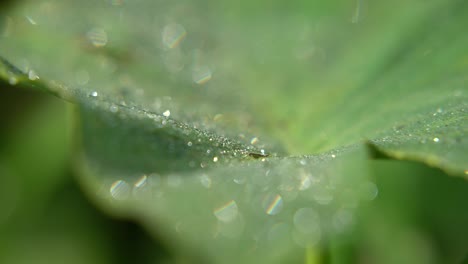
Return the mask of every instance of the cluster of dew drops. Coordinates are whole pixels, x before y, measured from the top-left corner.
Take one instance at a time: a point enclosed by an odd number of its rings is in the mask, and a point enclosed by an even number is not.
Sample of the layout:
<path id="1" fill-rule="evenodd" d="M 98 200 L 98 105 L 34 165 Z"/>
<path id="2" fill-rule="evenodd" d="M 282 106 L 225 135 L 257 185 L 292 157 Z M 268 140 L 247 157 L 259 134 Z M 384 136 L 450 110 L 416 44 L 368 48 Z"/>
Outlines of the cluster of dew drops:
<path id="1" fill-rule="evenodd" d="M 208 196 L 212 203 L 211 218 L 216 221 L 215 231 L 209 232 L 213 239 L 238 239 L 242 237 L 249 236 L 260 244 L 264 242 L 270 244 L 277 240 L 292 241 L 295 246 L 306 247 L 315 245 L 332 233 L 340 234 L 351 229 L 354 223 L 354 213 L 359 203 L 372 201 L 377 197 L 378 191 L 376 184 L 367 180 L 355 181 L 354 192 L 346 196 L 341 194 L 348 192 L 347 186 L 334 185 L 326 176 L 311 170 L 306 159 L 292 161 L 295 166 L 300 165 L 298 169 L 288 166 L 278 171 L 287 175 L 282 178 L 272 174 L 277 173 L 275 168 L 263 167 L 247 168 L 231 175 L 229 173 L 222 175 L 218 172 L 204 171 L 197 173 L 192 177 L 186 177 L 175 174 L 170 174 L 163 177 L 156 173 L 142 174 L 132 182 L 120 179 L 108 184 L 107 193 L 111 200 L 116 202 L 121 201 L 147 202 L 162 198 L 168 193 L 180 192 L 181 196 L 185 195 L 187 186 L 199 192 L 207 192 L 211 190 L 212 196 Z M 175 220 L 174 230 L 181 232 L 182 221 Z M 194 207 L 203 207 L 207 204 L 193 204 Z M 253 229 L 259 231 L 253 233 L 245 231 Z M 331 159 L 335 159 L 336 155 L 332 154 Z M 220 195 L 217 191 L 221 191 L 225 195 Z M 186 220 L 193 216 L 187 216 Z M 264 224 L 257 226 L 259 222 Z M 324 211 L 328 212 L 325 216 Z"/>

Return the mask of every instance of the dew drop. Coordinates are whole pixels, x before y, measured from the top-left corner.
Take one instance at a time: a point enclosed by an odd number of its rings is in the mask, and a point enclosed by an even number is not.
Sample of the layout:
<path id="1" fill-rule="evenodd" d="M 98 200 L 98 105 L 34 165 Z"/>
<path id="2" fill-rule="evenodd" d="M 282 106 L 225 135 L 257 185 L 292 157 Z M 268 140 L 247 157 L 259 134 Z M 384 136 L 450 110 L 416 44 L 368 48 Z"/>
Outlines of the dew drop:
<path id="1" fill-rule="evenodd" d="M 192 71 L 192 76 L 193 82 L 194 82 L 201 85 L 206 83 L 212 79 L 212 72 L 209 67 L 205 66 L 196 66 Z"/>
<path id="2" fill-rule="evenodd" d="M 280 194 L 270 194 L 266 196 L 265 196 L 263 200 L 262 205 L 264 209 L 266 214 L 271 215 L 275 215 L 279 213 L 282 210 L 283 206 L 283 200 Z"/>
<path id="3" fill-rule="evenodd" d="M 187 146 L 191 147 L 193 144 L 190 140 L 187 144 Z"/>
<path id="4" fill-rule="evenodd" d="M 215 156 L 213 159 L 213 162 L 218 162 L 218 157 Z"/>
<path id="5" fill-rule="evenodd" d="M 437 143 L 438 142 L 441 140 L 437 137 L 435 137 L 434 136 L 433 141 Z"/>
<path id="6" fill-rule="evenodd" d="M 246 181 L 246 176 L 244 174 L 240 173 L 241 174 L 236 174 L 233 179 L 233 180 L 235 183 L 240 185 L 245 183 Z"/>
<path id="7" fill-rule="evenodd" d="M 102 47 L 106 45 L 108 41 L 108 39 L 106 31 L 104 29 L 97 27 L 90 29 L 86 34 L 86 36 L 88 40 L 93 46 L 98 47 Z"/>
<path id="8" fill-rule="evenodd" d="M 375 199 L 377 197 L 378 193 L 378 189 L 376 185 L 372 182 L 366 182 L 360 185 L 360 192 L 362 199 L 369 201 L 371 201 Z"/>
<path id="9" fill-rule="evenodd" d="M 253 137 L 250 142 L 253 146 L 255 144 L 258 143 L 259 139 L 257 137 Z"/>
<path id="10" fill-rule="evenodd" d="M 187 33 L 185 29 L 182 25 L 173 23 L 174 24 L 169 24 L 164 27 L 163 29 L 162 36 L 163 46 L 169 49 L 172 49 L 178 46 L 179 46 L 182 41 L 186 36 Z"/>
<path id="11" fill-rule="evenodd" d="M 299 190 L 303 191 L 304 190 L 308 189 L 310 186 L 312 181 L 311 180 L 311 176 L 305 173 L 302 173 L 300 176 L 299 186 Z"/>
<path id="12" fill-rule="evenodd" d="M 234 200 L 230 200 L 230 201 L 219 207 L 214 210 L 213 213 L 218 220 L 224 222 L 229 222 L 235 219 L 238 213 L 238 208 L 236 203 Z"/>
<path id="13" fill-rule="evenodd" d="M 165 110 L 167 111 L 163 112 L 163 116 L 168 117 L 172 114 L 171 113 L 170 110 Z"/>
<path id="14" fill-rule="evenodd" d="M 151 195 L 151 189 L 148 182 L 149 181 L 147 176 L 146 175 L 142 175 L 134 184 L 133 193 L 134 197 L 138 198 L 139 199 L 149 198 Z"/>
<path id="15" fill-rule="evenodd" d="M 33 80 L 31 81 L 38 80 L 39 78 L 39 76 L 34 72 L 36 71 L 30 70 L 28 72 L 28 76 L 29 80 Z"/>
<path id="16" fill-rule="evenodd" d="M 112 113 L 117 113 L 119 109 L 117 105 L 113 104 L 112 104 L 109 109 Z"/>
<path id="17" fill-rule="evenodd" d="M 208 189 L 211 187 L 212 183 L 211 178 L 205 174 L 204 174 L 200 176 L 200 181 L 203 186 Z"/>
<path id="18" fill-rule="evenodd" d="M 111 185 L 110 189 L 110 193 L 113 198 L 117 200 L 125 200 L 129 197 L 131 188 L 127 182 L 123 180 L 117 180 Z"/>
<path id="19" fill-rule="evenodd" d="M 140 188 L 146 185 L 147 183 L 147 177 L 146 175 L 142 175 L 135 183 L 134 185 L 136 188 Z"/>
<path id="20" fill-rule="evenodd" d="M 32 25 L 37 25 L 37 23 L 33 18 L 29 16 L 25 16 L 26 20 L 28 20 L 28 22 Z"/>
<path id="21" fill-rule="evenodd" d="M 94 91 L 90 93 L 90 96 L 95 97 L 99 96 L 98 95 L 98 92 Z"/>

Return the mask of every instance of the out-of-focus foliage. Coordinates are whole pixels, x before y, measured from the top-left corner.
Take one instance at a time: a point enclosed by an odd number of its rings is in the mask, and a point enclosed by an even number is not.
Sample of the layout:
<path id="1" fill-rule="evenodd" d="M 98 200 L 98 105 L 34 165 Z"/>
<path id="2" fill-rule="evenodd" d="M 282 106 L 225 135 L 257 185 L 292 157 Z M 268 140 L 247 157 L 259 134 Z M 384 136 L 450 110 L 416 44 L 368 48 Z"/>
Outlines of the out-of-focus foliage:
<path id="1" fill-rule="evenodd" d="M 8 87 L 6 83 L 0 82 L 2 93 L 0 104 L 2 108 L 0 118 L 2 126 L 0 142 L 0 205 L 1 209 L 0 220 L 0 263 L 128 263 L 134 261 L 151 264 L 155 259 L 164 260 L 167 256 L 166 251 L 149 239 L 142 229 L 127 221 L 109 219 L 96 210 L 84 196 L 71 176 L 70 160 L 70 135 L 67 119 L 67 111 L 65 103 L 31 91 Z"/>

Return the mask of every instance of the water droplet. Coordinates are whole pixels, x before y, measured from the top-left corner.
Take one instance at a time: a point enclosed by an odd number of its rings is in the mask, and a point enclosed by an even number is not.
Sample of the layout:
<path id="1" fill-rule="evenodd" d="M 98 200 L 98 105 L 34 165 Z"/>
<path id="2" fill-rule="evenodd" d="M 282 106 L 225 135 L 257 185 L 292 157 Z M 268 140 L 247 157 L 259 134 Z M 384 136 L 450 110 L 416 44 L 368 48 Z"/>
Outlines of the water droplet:
<path id="1" fill-rule="evenodd" d="M 332 158 L 336 158 L 336 155 L 334 154 L 331 155 Z"/>
<path id="2" fill-rule="evenodd" d="M 215 156 L 213 159 L 213 162 L 217 162 L 218 161 L 218 157 Z"/>
<path id="3" fill-rule="evenodd" d="M 187 146 L 191 147 L 193 144 L 190 140 L 187 144 Z"/>
<path id="4" fill-rule="evenodd" d="M 195 83 L 200 84 L 204 84 L 211 80 L 212 76 L 212 72 L 208 66 L 197 66 L 193 68 L 192 73 L 192 78 Z"/>
<path id="5" fill-rule="evenodd" d="M 40 79 L 39 78 L 39 76 L 34 72 L 36 71 L 30 70 L 29 70 L 28 74 L 28 78 L 33 81 L 36 80 Z"/>
<path id="6" fill-rule="evenodd" d="M 225 222 L 229 222 L 235 219 L 238 213 L 238 208 L 236 203 L 234 200 L 230 200 L 230 201 L 223 205 L 215 209 L 213 213 L 219 221 Z"/>
<path id="7" fill-rule="evenodd" d="M 210 188 L 212 183 L 211 178 L 205 174 L 202 174 L 200 177 L 200 181 L 202 185 L 206 188 Z"/>
<path id="8" fill-rule="evenodd" d="M 434 137 L 433 140 L 433 141 L 437 143 L 438 142 L 440 141 L 438 137 Z"/>
<path id="9" fill-rule="evenodd" d="M 378 193 L 378 189 L 376 185 L 372 182 L 366 182 L 362 184 L 361 183 L 360 190 L 361 198 L 365 200 L 371 201 L 375 199 L 377 197 Z"/>
<path id="10" fill-rule="evenodd" d="M 163 45 L 167 48 L 172 49 L 178 46 L 186 36 L 187 33 L 185 29 L 182 25 L 173 23 L 174 24 L 170 24 L 166 25 L 163 29 L 162 36 Z"/>
<path id="11" fill-rule="evenodd" d="M 250 142 L 253 146 L 255 144 L 258 143 L 259 139 L 257 137 L 253 137 Z"/>
<path id="12" fill-rule="evenodd" d="M 299 190 L 305 190 L 309 188 L 311 184 L 311 177 L 310 175 L 305 173 L 301 173 L 300 175 Z"/>
<path id="13" fill-rule="evenodd" d="M 123 180 L 117 180 L 111 185 L 110 189 L 110 193 L 113 198 L 117 200 L 124 200 L 128 198 L 129 197 L 131 188 L 130 187 L 128 183 Z"/>
<path id="14" fill-rule="evenodd" d="M 98 47 L 102 47 L 106 45 L 108 41 L 108 39 L 106 31 L 104 29 L 97 27 L 90 29 L 86 34 L 86 36 L 88 40 L 93 46 Z"/>
<path id="15" fill-rule="evenodd" d="M 147 177 L 146 175 L 142 175 L 135 183 L 134 185 L 137 189 L 138 188 L 145 186 L 147 183 Z"/>
<path id="16" fill-rule="evenodd" d="M 151 195 L 151 189 L 149 185 L 148 177 L 146 175 L 142 175 L 134 184 L 133 193 L 134 197 L 138 198 L 139 199 L 149 198 Z"/>
<path id="17" fill-rule="evenodd" d="M 320 229 L 320 221 L 318 213 L 315 210 L 311 208 L 299 208 L 295 213 L 293 219 L 294 225 L 297 230 L 302 233 L 307 234 L 316 233 L 318 229 L 319 231 Z"/>
<path id="18" fill-rule="evenodd" d="M 167 111 L 163 112 L 163 116 L 168 117 L 172 114 L 171 113 L 170 110 L 165 110 Z"/>
<path id="19" fill-rule="evenodd" d="M 99 96 L 98 95 L 98 92 L 94 91 L 90 93 L 90 96 L 95 97 Z"/>
<path id="20" fill-rule="evenodd" d="M 266 196 L 265 196 L 262 203 L 263 207 L 265 211 L 268 215 L 275 215 L 279 213 L 282 210 L 283 206 L 283 201 L 282 197 L 278 194 L 270 194 Z"/>
<path id="21" fill-rule="evenodd" d="M 25 16 L 25 17 L 31 25 L 37 25 L 37 23 L 33 18 L 29 16 Z"/>
<path id="22" fill-rule="evenodd" d="M 112 104 L 109 109 L 112 113 L 117 113 L 119 109 L 117 105 L 113 104 Z"/>
<path id="23" fill-rule="evenodd" d="M 243 174 L 242 173 L 234 175 L 233 181 L 237 184 L 244 184 L 246 181 L 246 176 Z"/>

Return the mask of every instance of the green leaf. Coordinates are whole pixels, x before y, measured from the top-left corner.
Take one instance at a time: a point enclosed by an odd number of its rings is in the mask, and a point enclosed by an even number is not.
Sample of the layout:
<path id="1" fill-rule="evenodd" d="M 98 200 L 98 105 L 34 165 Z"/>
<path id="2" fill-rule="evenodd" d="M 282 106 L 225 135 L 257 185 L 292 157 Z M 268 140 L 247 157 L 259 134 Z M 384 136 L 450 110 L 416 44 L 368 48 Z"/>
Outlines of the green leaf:
<path id="1" fill-rule="evenodd" d="M 357 1 L 355 7 L 343 1 L 322 3 L 302 1 L 286 7 L 278 3 L 241 1 L 235 4 L 212 1 L 165 3 L 150 1 L 82 1 L 78 4 L 71 1 L 25 1 L 3 17 L 0 70 L 0 76 L 11 84 L 35 86 L 80 105 L 76 164 L 84 188 L 96 202 L 111 213 L 138 219 L 156 235 L 164 237 L 171 246 L 200 261 L 232 262 L 242 260 L 254 262 L 284 262 L 287 257 L 297 261 L 299 248 L 306 247 L 309 256 L 321 250 L 319 244 L 350 229 L 356 207 L 375 196 L 377 187 L 368 180 L 366 142 L 374 149 L 394 158 L 418 160 L 456 175 L 467 176 L 468 131 L 466 83 L 468 37 L 461 33 L 468 19 L 468 6 L 462 1 L 439 1 L 426 2 L 372 3 Z"/>

